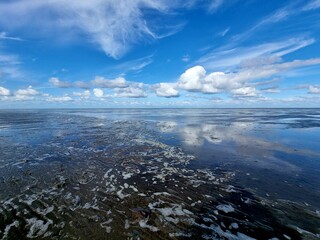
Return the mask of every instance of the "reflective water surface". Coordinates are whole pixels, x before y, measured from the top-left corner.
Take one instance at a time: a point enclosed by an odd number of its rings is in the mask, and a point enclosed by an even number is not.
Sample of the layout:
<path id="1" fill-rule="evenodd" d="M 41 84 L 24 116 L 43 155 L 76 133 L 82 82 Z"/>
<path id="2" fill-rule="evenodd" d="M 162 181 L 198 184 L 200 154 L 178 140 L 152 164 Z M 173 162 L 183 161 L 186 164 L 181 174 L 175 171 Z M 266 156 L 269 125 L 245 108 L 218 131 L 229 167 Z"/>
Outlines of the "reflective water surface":
<path id="1" fill-rule="evenodd" d="M 320 239 L 320 109 L 80 109 L 68 110 L 0 110 L 0 239 L 224 239 Z"/>

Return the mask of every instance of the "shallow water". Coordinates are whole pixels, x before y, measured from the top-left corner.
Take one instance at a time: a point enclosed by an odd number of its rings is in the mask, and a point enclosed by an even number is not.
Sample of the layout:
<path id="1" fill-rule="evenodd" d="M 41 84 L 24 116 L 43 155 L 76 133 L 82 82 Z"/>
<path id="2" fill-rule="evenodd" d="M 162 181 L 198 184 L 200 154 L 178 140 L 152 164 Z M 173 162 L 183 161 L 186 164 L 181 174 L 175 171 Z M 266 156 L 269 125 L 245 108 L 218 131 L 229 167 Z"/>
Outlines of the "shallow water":
<path id="1" fill-rule="evenodd" d="M 77 110 L 0 110 L 0 239 L 23 239 L 27 238 L 50 239 L 320 239 L 320 227 L 320 109 L 93 109 Z"/>

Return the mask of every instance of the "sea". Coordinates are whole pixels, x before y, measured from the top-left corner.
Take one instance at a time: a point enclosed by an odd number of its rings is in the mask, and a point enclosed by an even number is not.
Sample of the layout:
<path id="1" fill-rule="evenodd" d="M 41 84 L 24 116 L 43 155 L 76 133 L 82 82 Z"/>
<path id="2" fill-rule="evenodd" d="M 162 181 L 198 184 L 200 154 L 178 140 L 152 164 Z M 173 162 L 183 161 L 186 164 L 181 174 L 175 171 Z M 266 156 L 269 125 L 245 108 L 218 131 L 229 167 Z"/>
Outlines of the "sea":
<path id="1" fill-rule="evenodd" d="M 0 239 L 204 239 L 230 239 L 234 240 L 269 239 L 320 239 L 320 109 L 38 109 L 0 110 Z"/>

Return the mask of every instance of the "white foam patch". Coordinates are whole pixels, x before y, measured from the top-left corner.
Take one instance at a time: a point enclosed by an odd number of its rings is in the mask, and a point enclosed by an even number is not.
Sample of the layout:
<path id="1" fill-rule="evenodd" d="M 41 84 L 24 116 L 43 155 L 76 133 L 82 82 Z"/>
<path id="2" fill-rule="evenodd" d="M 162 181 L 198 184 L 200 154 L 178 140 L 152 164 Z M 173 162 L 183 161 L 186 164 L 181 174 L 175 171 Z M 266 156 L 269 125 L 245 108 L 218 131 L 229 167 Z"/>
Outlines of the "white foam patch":
<path id="1" fill-rule="evenodd" d="M 19 225 L 19 221 L 15 220 L 17 221 L 15 221 L 12 223 L 6 226 L 4 231 L 2 239 L 7 239 L 8 237 L 8 233 L 9 233 L 11 228 L 14 227 L 16 227 L 16 229 Z"/>
<path id="2" fill-rule="evenodd" d="M 150 218 L 145 218 L 147 219 L 143 219 L 139 221 L 139 226 L 143 228 L 146 228 L 153 232 L 156 232 L 160 230 L 156 227 L 148 224 L 147 223 L 149 219 Z"/>
<path id="3" fill-rule="evenodd" d="M 129 229 L 130 228 L 130 224 L 128 219 L 126 219 L 125 222 L 125 226 L 124 227 L 125 229 Z"/>
<path id="4" fill-rule="evenodd" d="M 152 195 L 157 196 L 162 195 L 166 196 L 170 196 L 172 195 L 167 192 L 156 192 Z"/>
<path id="5" fill-rule="evenodd" d="M 236 223 L 231 223 L 230 227 L 234 229 L 238 229 L 239 227 L 240 226 Z"/>
<path id="6" fill-rule="evenodd" d="M 169 236 L 172 237 L 190 237 L 188 238 L 192 237 L 192 234 L 190 233 L 176 232 L 174 233 L 169 233 Z"/>
<path id="7" fill-rule="evenodd" d="M 35 218 L 30 218 L 32 219 L 27 219 L 27 223 L 30 228 L 29 232 L 27 235 L 28 238 L 36 238 L 40 237 L 44 235 L 48 229 L 49 225 L 51 225 L 53 222 L 50 220 L 48 220 L 45 224 L 43 220 L 39 220 Z"/>
<path id="8" fill-rule="evenodd" d="M 133 175 L 133 173 L 123 173 L 125 172 L 122 173 L 123 179 L 127 180 L 125 179 L 127 179 L 131 178 Z"/>
<path id="9" fill-rule="evenodd" d="M 182 216 L 186 216 L 193 215 L 193 213 L 186 209 L 183 209 L 181 205 L 177 204 L 172 204 L 172 207 L 160 208 L 154 208 L 158 211 L 167 219 L 170 216 L 177 216 L 181 217 Z M 167 220 L 171 220 L 173 219 L 169 219 Z M 150 204 L 149 207 L 150 209 Z"/>
<path id="10" fill-rule="evenodd" d="M 234 212 L 236 210 L 230 205 L 226 205 L 222 204 L 224 205 L 219 205 L 216 207 L 217 209 L 226 213 Z"/>
<path id="11" fill-rule="evenodd" d="M 125 194 L 122 192 L 124 189 L 125 188 L 121 187 L 121 190 L 117 191 L 117 193 L 116 193 L 119 198 L 122 199 L 126 198 L 127 197 L 131 196 L 131 194 Z"/>
<path id="12" fill-rule="evenodd" d="M 54 210 L 54 206 L 52 206 L 47 208 L 43 210 L 42 210 L 39 208 L 36 209 L 36 211 L 39 215 L 40 214 L 44 216 L 50 213 Z"/>
<path id="13" fill-rule="evenodd" d="M 107 226 L 114 220 L 111 218 L 106 221 L 101 223 L 100 226 L 105 229 L 107 233 L 110 233 L 112 231 L 112 227 L 111 226 Z"/>
<path id="14" fill-rule="evenodd" d="M 109 173 L 113 170 L 112 168 L 110 169 L 104 174 L 104 178 L 108 178 Z"/>
<path id="15" fill-rule="evenodd" d="M 201 224 L 202 225 L 196 224 L 199 226 L 206 229 L 210 229 L 212 230 L 214 234 L 213 236 L 203 235 L 202 237 L 205 239 L 217 239 L 216 236 L 216 235 L 220 235 L 219 236 L 227 239 L 238 240 L 256 240 L 256 239 L 239 232 L 236 235 L 231 233 L 230 231 L 224 231 L 218 226 L 214 225 L 208 226 Z"/>

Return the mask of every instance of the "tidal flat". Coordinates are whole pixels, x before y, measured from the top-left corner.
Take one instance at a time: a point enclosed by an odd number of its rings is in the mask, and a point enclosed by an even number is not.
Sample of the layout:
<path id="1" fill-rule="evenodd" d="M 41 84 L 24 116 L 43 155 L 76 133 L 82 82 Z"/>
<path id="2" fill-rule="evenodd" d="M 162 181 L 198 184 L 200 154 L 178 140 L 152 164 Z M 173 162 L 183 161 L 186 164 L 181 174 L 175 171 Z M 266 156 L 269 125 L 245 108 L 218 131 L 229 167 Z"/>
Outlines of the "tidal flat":
<path id="1" fill-rule="evenodd" d="M 320 239 L 320 109 L 60 109 L 48 110 L 0 110 L 0 239 L 194 239 Z"/>

